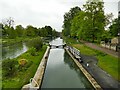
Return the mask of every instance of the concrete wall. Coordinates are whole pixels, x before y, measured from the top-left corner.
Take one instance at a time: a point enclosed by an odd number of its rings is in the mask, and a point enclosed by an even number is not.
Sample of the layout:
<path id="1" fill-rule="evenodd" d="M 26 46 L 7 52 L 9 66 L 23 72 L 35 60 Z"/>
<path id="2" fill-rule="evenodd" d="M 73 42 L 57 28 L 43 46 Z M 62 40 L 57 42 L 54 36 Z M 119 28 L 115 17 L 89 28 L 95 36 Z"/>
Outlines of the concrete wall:
<path id="1" fill-rule="evenodd" d="M 113 44 L 109 45 L 111 44 L 100 44 L 102 47 L 112 50 L 116 51 L 117 47 L 115 44 L 111 45 Z"/>
<path id="2" fill-rule="evenodd" d="M 30 83 L 26 85 L 23 86 L 22 90 L 38 90 L 42 83 L 42 78 L 43 80 L 44 73 L 46 66 L 49 54 L 50 50 L 50 47 L 47 47 L 47 49 L 41 61 L 35 74 L 33 78 L 31 78 Z"/>

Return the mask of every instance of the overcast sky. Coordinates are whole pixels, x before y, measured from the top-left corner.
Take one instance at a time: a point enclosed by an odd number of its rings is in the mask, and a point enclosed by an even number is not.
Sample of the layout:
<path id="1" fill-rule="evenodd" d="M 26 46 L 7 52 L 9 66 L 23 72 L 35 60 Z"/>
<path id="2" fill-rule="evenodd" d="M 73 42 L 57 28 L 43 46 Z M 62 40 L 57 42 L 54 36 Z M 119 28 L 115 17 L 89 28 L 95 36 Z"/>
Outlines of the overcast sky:
<path id="1" fill-rule="evenodd" d="M 12 17 L 15 21 L 15 25 L 21 24 L 22 26 L 26 27 L 27 25 L 31 25 L 37 27 L 42 27 L 46 25 L 50 25 L 50 26 L 58 31 L 61 31 L 62 29 L 63 21 L 63 17 L 64 13 L 69 11 L 71 7 L 80 6 L 78 7 L 82 8 L 82 5 L 85 4 L 85 0 L 0 0 L 0 12 L 1 10 L 0 17 L 0 22 L 5 18 Z M 115 2 L 112 2 L 112 0 L 103 0 L 105 1 L 105 13 L 113 13 L 114 17 L 117 17 L 118 15 L 118 1 L 120 0 L 113 0 Z"/>

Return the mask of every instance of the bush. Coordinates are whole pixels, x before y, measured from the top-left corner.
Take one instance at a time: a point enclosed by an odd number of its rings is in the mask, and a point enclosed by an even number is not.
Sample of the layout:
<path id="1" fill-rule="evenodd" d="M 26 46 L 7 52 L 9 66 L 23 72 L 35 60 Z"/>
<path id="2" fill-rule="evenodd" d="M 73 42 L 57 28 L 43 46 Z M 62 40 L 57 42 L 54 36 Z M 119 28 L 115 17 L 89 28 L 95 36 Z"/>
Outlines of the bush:
<path id="1" fill-rule="evenodd" d="M 5 60 L 2 62 L 2 69 L 3 73 L 2 71 L 3 77 L 6 76 L 4 77 L 9 77 L 14 76 L 17 70 L 17 67 L 16 66 L 18 63 L 16 59 L 10 59 L 12 60 L 9 59 Z"/>
<path id="2" fill-rule="evenodd" d="M 32 64 L 32 61 L 28 61 L 27 59 L 19 59 L 18 61 L 19 65 L 18 70 L 21 71 L 27 70 Z"/>
<path id="3" fill-rule="evenodd" d="M 27 60 L 25 59 L 22 59 L 18 60 L 19 65 L 21 66 L 25 66 L 27 64 Z"/>
<path id="4" fill-rule="evenodd" d="M 36 51 L 38 51 L 42 48 L 43 44 L 42 40 L 39 38 L 37 38 L 33 40 L 32 44 L 35 49 L 36 47 Z"/>
<path id="5" fill-rule="evenodd" d="M 37 53 L 36 50 L 37 52 L 36 48 L 32 47 L 29 51 L 32 56 L 37 56 Z"/>

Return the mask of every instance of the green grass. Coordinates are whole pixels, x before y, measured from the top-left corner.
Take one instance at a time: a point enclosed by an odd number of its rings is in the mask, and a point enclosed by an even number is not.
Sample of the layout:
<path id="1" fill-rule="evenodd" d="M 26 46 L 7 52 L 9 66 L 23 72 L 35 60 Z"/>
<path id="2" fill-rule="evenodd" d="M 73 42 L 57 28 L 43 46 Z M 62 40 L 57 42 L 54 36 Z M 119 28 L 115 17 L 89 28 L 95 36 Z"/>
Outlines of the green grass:
<path id="1" fill-rule="evenodd" d="M 108 73 L 112 76 L 117 80 L 120 81 L 120 80 L 119 76 L 120 78 L 118 71 L 119 68 L 118 63 L 119 62 L 118 58 L 108 55 L 104 56 L 98 55 L 97 57 L 99 61 L 98 63 L 98 67 L 99 66 L 104 70 L 108 72 L 106 73 Z"/>
<path id="2" fill-rule="evenodd" d="M 72 44 L 72 46 L 78 48 L 82 54 L 89 55 L 95 55 L 97 53 L 91 49 L 87 47 L 83 44 Z"/>
<path id="3" fill-rule="evenodd" d="M 118 65 L 119 59 L 110 55 L 109 55 L 105 53 L 91 48 L 84 45 L 85 44 L 80 43 L 80 44 L 74 42 L 76 41 L 73 39 L 65 39 L 71 42 L 73 42 L 75 43 L 71 43 L 71 46 L 75 47 L 80 50 L 81 53 L 85 55 L 94 56 L 98 59 L 98 66 L 109 74 L 114 78 L 119 81 L 120 81 L 120 78 L 118 77 L 120 77 L 118 73 L 119 71 L 117 70 L 120 70 L 119 66 Z"/>
<path id="4" fill-rule="evenodd" d="M 14 44 L 25 41 L 27 41 L 31 40 L 35 38 L 41 38 L 39 37 L 32 37 L 34 38 L 30 37 L 20 37 L 13 39 L 8 39 L 10 38 L 7 39 L 3 38 L 5 39 L 1 39 L 2 43 L 0 41 L 0 45 L 1 44 L 4 46 L 6 46 Z"/>
<path id="5" fill-rule="evenodd" d="M 35 73 L 42 58 L 46 50 L 46 46 L 42 46 L 44 47 L 39 51 L 37 56 L 32 56 L 30 53 L 30 51 L 28 51 L 25 53 L 16 58 L 16 60 L 23 59 L 23 58 L 27 60 L 28 62 L 32 62 L 29 67 L 27 67 L 24 69 L 20 71 L 18 70 L 17 74 L 15 76 L 11 77 L 3 77 L 2 86 L 3 84 L 3 89 L 10 88 L 17 88 L 15 89 L 20 90 L 21 89 L 23 85 L 28 84 L 31 77 L 32 78 L 33 77 Z"/>

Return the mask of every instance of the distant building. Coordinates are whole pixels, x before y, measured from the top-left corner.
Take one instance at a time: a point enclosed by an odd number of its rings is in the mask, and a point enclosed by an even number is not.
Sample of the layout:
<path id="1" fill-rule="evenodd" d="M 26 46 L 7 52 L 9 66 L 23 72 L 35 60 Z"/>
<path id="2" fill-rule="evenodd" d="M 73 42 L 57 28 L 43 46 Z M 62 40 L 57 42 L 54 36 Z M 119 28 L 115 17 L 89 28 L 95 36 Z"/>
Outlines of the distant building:
<path id="1" fill-rule="evenodd" d="M 118 44 L 118 38 L 116 37 L 112 39 L 111 40 L 111 44 Z"/>

